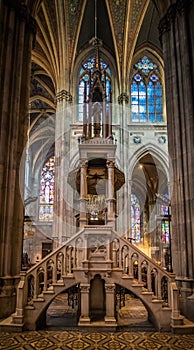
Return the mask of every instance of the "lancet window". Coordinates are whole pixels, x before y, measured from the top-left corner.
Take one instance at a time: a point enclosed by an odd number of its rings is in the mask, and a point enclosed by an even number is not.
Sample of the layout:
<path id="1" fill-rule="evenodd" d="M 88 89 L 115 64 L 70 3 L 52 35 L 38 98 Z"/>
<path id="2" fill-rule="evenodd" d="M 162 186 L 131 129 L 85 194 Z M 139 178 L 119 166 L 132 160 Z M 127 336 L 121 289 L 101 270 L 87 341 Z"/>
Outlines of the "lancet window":
<path id="1" fill-rule="evenodd" d="M 141 221 L 140 212 L 141 214 L 140 207 L 140 203 L 137 197 L 133 194 L 131 194 L 131 228 L 132 232 L 131 233 L 131 237 L 136 243 L 140 243 L 140 238 L 141 232 L 140 234 Z"/>
<path id="2" fill-rule="evenodd" d="M 96 69 L 96 57 L 92 56 L 83 64 L 80 70 L 79 75 L 78 96 L 78 117 L 79 121 L 83 121 L 84 105 L 85 102 L 86 104 L 89 100 L 89 93 L 91 90 L 91 85 L 92 83 L 91 78 L 93 74 Z M 112 91 L 111 80 L 112 74 L 110 68 L 106 62 L 101 58 L 100 57 L 100 62 L 101 80 L 104 84 L 106 93 L 105 97 L 107 102 L 112 102 Z"/>
<path id="3" fill-rule="evenodd" d="M 130 90 L 131 94 L 131 122 L 150 122 L 152 123 L 157 122 L 163 122 L 163 89 L 162 85 L 160 72 L 158 67 L 151 59 L 144 55 L 133 67 L 131 73 L 131 86 Z"/>
<path id="4" fill-rule="evenodd" d="M 45 163 L 42 168 L 40 178 L 40 190 L 39 197 L 40 195 L 39 204 L 39 221 L 53 221 L 53 215 L 54 195 L 54 185 L 55 179 L 54 181 L 55 171 L 55 156 L 51 156 Z"/>

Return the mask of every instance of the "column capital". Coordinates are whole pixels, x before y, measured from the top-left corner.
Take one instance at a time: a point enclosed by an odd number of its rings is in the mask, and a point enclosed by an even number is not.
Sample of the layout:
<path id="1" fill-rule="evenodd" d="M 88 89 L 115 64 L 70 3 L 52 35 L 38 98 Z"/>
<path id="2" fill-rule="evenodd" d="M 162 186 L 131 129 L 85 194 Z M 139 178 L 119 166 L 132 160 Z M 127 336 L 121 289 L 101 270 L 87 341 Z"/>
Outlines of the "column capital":
<path id="1" fill-rule="evenodd" d="M 169 31 L 170 31 L 172 23 L 174 23 L 175 19 L 181 14 L 184 13 L 184 12 L 186 8 L 188 9 L 192 3 L 194 1 L 192 0 L 185 1 L 183 0 L 177 0 L 177 2 L 171 5 L 168 9 L 166 13 L 160 21 L 159 26 L 159 37 L 161 41 L 163 34 Z"/>
<path id="2" fill-rule="evenodd" d="M 19 20 L 19 21 L 24 22 L 26 23 L 30 31 L 33 35 L 33 49 L 35 45 L 36 34 L 37 30 L 37 23 L 35 19 L 30 13 L 30 9 L 24 4 L 19 4 L 14 0 L 3 0 L 3 4 L 8 8 L 14 11 L 16 16 Z"/>
<path id="3" fill-rule="evenodd" d="M 123 104 L 124 101 L 126 104 L 129 103 L 129 96 L 126 92 L 122 92 L 118 97 L 118 104 Z"/>
<path id="4" fill-rule="evenodd" d="M 90 284 L 82 284 L 81 282 L 80 287 L 81 293 L 89 293 L 90 289 Z"/>
<path id="5" fill-rule="evenodd" d="M 113 293 L 115 290 L 115 284 L 113 283 L 105 283 L 105 288 L 106 292 L 111 293 Z"/>
<path id="6" fill-rule="evenodd" d="M 64 90 L 62 90 L 56 94 L 56 101 L 59 102 L 63 101 L 64 99 L 67 102 L 72 103 L 72 96 L 70 92 L 69 91 L 62 89 Z"/>
<path id="7" fill-rule="evenodd" d="M 106 164 L 107 168 L 114 168 L 114 161 L 111 161 L 107 160 Z"/>
<path id="8" fill-rule="evenodd" d="M 88 161 L 86 160 L 81 160 L 80 163 L 81 168 L 83 168 L 87 169 L 88 165 Z"/>

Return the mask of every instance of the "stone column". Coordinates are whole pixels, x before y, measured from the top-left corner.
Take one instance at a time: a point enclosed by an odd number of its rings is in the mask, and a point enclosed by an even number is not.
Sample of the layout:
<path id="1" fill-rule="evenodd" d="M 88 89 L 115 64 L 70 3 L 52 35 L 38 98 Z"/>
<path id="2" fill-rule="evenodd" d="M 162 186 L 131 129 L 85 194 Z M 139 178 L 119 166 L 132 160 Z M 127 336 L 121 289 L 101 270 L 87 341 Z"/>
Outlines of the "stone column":
<path id="1" fill-rule="evenodd" d="M 87 325 L 86 326 L 90 324 L 89 309 L 89 298 L 90 284 L 80 284 L 81 296 L 81 314 L 78 325 L 80 326 L 85 325 Z"/>
<path id="2" fill-rule="evenodd" d="M 29 8 L 25 5 L 21 5 L 18 1 L 1 1 L 0 10 L 0 21 L 1 25 L 0 36 L 0 74 L 1 78 L 0 85 L 0 122 L 1 126 L 0 131 L 0 147 L 1 151 L 0 162 L 0 276 L 1 282 L 0 313 L 0 317 L 5 317 L 14 312 L 16 293 L 15 289 L 21 267 L 23 230 L 23 221 L 24 211 L 22 198 L 24 190 L 24 181 L 25 163 L 21 163 L 22 155 L 27 142 L 28 113 L 30 89 L 31 54 L 34 35 L 36 28 L 35 20 L 31 17 Z M 21 178 L 21 184 L 18 182 Z"/>
<path id="3" fill-rule="evenodd" d="M 125 175 L 125 183 L 119 191 L 119 200 L 117 206 L 119 214 L 120 213 L 117 219 L 117 223 L 116 230 L 119 232 L 126 232 L 129 236 L 130 220 L 131 222 L 130 211 L 131 211 L 130 204 L 130 198 L 131 190 L 129 181 L 129 168 L 128 159 L 130 158 L 129 151 L 130 153 L 129 142 L 129 133 L 128 129 L 129 113 L 129 96 L 127 92 L 123 92 L 118 96 L 118 100 L 119 106 L 118 113 L 120 120 L 120 139 L 118 140 L 117 153 L 119 158 L 120 166 Z M 124 74 L 122 81 L 125 86 L 126 83 L 126 77 Z M 128 81 L 127 84 L 128 86 Z"/>
<path id="4" fill-rule="evenodd" d="M 106 299 L 106 309 L 105 324 L 108 326 L 116 326 L 115 311 L 115 284 L 113 283 L 109 283 L 111 284 L 106 283 L 105 285 Z"/>
<path id="5" fill-rule="evenodd" d="M 87 171 L 88 163 L 87 161 L 83 161 L 81 162 L 80 177 L 80 219 L 79 224 L 80 228 L 83 228 L 87 223 L 86 203 L 87 191 Z"/>
<path id="6" fill-rule="evenodd" d="M 71 194 L 68 190 L 69 187 L 67 185 L 69 154 L 70 147 L 69 143 L 70 137 L 70 128 L 69 126 L 71 122 L 70 117 L 68 113 L 68 108 L 71 104 L 72 100 L 72 96 L 69 92 L 65 90 L 61 90 L 57 95 L 57 104 L 55 134 L 55 192 L 54 211 L 53 234 L 54 245 L 54 249 L 62 244 L 72 234 L 71 229 L 73 225 L 73 219 L 70 214 L 69 202 L 71 204 Z"/>
<path id="7" fill-rule="evenodd" d="M 169 154 L 172 162 L 173 170 L 173 176 L 171 180 L 172 196 L 171 200 L 172 216 L 172 256 L 173 272 L 175 272 L 181 284 L 181 280 L 185 283 L 188 279 L 188 286 L 191 295 L 193 291 L 190 282 L 190 280 L 194 280 L 194 242 L 193 238 L 194 234 L 194 218 L 193 214 L 194 210 L 194 168 L 193 164 L 194 154 L 194 104 L 193 100 L 194 88 L 193 84 L 194 36 L 193 22 L 194 18 L 194 5 L 193 1 L 187 1 L 177 0 L 174 4 L 169 7 L 165 16 L 161 19 L 159 28 L 161 41 L 163 46 L 167 103 Z M 186 296 L 182 311 L 187 316 L 189 316 L 187 309 L 187 298 Z M 192 315 L 194 315 L 194 297 L 193 302 L 188 305 Z M 194 316 L 189 319 L 194 319 Z"/>
<path id="8" fill-rule="evenodd" d="M 110 224 L 114 225 L 115 217 L 115 207 L 114 188 L 114 162 L 112 161 L 107 161 L 108 175 L 108 185 L 107 204 L 108 208 L 107 219 L 107 224 Z"/>

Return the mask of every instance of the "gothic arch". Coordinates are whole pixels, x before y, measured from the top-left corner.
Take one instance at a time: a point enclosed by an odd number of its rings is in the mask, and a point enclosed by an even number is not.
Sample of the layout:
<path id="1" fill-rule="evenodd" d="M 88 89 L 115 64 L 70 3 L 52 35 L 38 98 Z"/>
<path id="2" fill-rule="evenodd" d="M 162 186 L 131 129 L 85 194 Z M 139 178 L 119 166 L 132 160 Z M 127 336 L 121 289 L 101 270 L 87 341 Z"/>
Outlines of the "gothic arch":
<path id="1" fill-rule="evenodd" d="M 157 159 L 159 163 L 163 166 L 163 167 L 169 183 L 169 167 L 171 171 L 171 163 L 169 159 L 168 158 L 168 154 L 164 153 L 160 148 L 153 144 L 149 143 L 150 144 L 146 144 L 141 147 L 135 152 L 133 154 L 131 158 L 129 158 L 128 163 L 128 180 L 131 181 L 132 179 L 132 174 L 136 164 L 142 157 L 148 154 L 152 155 L 153 157 Z"/>
<path id="2" fill-rule="evenodd" d="M 95 54 L 95 47 L 91 45 L 82 52 L 81 52 L 77 58 L 74 66 L 72 78 L 72 90 L 74 98 L 74 103 L 77 103 L 77 98 L 78 92 L 77 87 L 78 85 L 79 73 L 81 66 L 81 64 L 88 60 L 89 58 Z M 117 70 L 115 62 L 111 54 L 102 46 L 101 46 L 99 50 L 100 52 L 100 57 L 108 64 L 109 64 L 111 72 L 113 77 L 112 82 L 113 100 L 114 102 L 114 96 L 117 96 L 118 88 L 118 83 Z"/>

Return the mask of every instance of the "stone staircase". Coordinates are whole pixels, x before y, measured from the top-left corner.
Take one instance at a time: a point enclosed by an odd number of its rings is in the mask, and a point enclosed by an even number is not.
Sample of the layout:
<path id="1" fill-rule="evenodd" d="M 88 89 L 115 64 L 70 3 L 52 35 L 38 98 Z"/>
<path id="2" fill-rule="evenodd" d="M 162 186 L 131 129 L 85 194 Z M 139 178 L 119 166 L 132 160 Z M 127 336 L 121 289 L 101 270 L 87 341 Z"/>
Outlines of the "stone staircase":
<path id="1" fill-rule="evenodd" d="M 175 279 L 175 275 L 166 271 L 158 265 L 141 251 L 137 247 L 121 236 L 110 227 L 104 226 L 86 226 L 63 245 L 48 255 L 40 262 L 31 268 L 26 272 L 21 272 L 17 293 L 17 298 L 16 311 L 7 319 L 0 323 L 0 330 L 20 331 L 24 330 L 35 330 L 45 323 L 46 315 L 46 311 L 53 299 L 60 293 L 68 290 L 74 286 L 78 287 L 80 291 L 80 300 L 81 310 L 80 319 L 78 325 L 84 327 L 92 326 L 89 307 L 90 282 L 98 273 L 105 283 L 106 297 L 106 314 L 103 327 L 117 327 L 115 316 L 115 286 L 117 285 L 128 290 L 136 295 L 142 301 L 148 312 L 149 319 L 153 324 L 157 330 L 163 331 L 182 332 L 193 332 L 194 328 L 193 324 L 180 315 L 178 302 L 179 298 L 179 294 Z"/>

